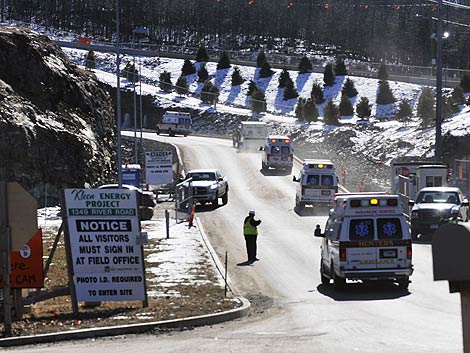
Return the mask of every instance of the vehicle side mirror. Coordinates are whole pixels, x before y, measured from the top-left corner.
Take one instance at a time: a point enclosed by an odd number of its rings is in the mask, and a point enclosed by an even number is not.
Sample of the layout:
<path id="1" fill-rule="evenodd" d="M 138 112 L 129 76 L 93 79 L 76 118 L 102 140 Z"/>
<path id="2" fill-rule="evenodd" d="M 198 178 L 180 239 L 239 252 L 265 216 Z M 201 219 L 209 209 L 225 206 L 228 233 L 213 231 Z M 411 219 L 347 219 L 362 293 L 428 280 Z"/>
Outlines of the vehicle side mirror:
<path id="1" fill-rule="evenodd" d="M 470 206 L 470 202 L 468 200 L 464 200 L 462 203 L 462 206 L 468 206 L 466 207 Z"/>
<path id="2" fill-rule="evenodd" d="M 415 201 L 413 200 L 409 200 L 408 202 L 408 206 L 413 207 L 415 205 Z"/>
<path id="3" fill-rule="evenodd" d="M 224 181 L 224 177 L 218 177 L 218 181 Z"/>
<path id="4" fill-rule="evenodd" d="M 299 181 L 295 176 L 294 174 L 292 181 L 293 179 L 293 182 L 298 182 Z"/>
<path id="5" fill-rule="evenodd" d="M 321 230 L 320 225 L 316 225 L 316 227 L 314 231 L 314 236 L 317 237 L 323 237 L 321 238 L 325 237 L 324 233 L 321 232 Z"/>
<path id="6" fill-rule="evenodd" d="M 259 151 L 264 151 L 264 147 L 262 146 L 260 146 L 259 149 Z"/>

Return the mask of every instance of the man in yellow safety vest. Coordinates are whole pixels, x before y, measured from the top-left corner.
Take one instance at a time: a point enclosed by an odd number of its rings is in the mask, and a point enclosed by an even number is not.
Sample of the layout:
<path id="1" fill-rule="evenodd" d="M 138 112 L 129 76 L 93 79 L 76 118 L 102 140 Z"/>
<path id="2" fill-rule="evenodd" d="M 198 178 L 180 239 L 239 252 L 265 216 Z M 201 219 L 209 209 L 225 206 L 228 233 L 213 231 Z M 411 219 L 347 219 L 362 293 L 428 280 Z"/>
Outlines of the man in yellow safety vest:
<path id="1" fill-rule="evenodd" d="M 252 263 L 259 260 L 256 256 L 257 252 L 257 238 L 258 232 L 257 227 L 261 222 L 261 220 L 254 220 L 255 212 L 252 208 L 248 215 L 245 219 L 243 229 L 246 244 L 248 259 L 247 263 Z"/>

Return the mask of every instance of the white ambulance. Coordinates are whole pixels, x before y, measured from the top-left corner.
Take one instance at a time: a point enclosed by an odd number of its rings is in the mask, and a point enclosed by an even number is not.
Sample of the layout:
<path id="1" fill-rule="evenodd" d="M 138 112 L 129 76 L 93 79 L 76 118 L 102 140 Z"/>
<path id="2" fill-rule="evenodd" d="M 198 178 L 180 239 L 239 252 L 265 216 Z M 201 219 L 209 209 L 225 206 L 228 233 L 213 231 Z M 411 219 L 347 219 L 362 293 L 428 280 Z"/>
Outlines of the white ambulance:
<path id="1" fill-rule="evenodd" d="M 334 198 L 334 194 L 338 192 L 338 178 L 336 174 L 334 165 L 330 160 L 310 159 L 303 160 L 302 168 L 297 178 L 293 175 L 293 181 L 298 183 L 296 190 L 295 205 L 298 210 L 302 210 L 306 204 L 318 207 L 326 207 L 330 208 L 333 204 Z"/>
<path id="2" fill-rule="evenodd" d="M 322 284 L 328 284 L 332 279 L 335 289 L 343 289 L 347 279 L 367 281 L 372 280 L 384 280 L 397 282 L 400 288 L 406 290 L 410 282 L 409 278 L 413 272 L 412 259 L 412 245 L 408 225 L 397 195 L 390 195 L 378 193 L 359 193 L 355 194 L 337 194 L 335 198 L 335 205 L 330 214 L 323 234 L 318 224 L 314 235 L 322 237 L 320 273 Z"/>
<path id="3" fill-rule="evenodd" d="M 269 168 L 278 169 L 284 169 L 290 174 L 292 170 L 293 164 L 293 153 L 294 153 L 290 138 L 288 136 L 278 135 L 269 135 L 266 139 L 265 146 L 260 149 L 264 151 L 262 158 L 262 170 L 266 172 Z"/>

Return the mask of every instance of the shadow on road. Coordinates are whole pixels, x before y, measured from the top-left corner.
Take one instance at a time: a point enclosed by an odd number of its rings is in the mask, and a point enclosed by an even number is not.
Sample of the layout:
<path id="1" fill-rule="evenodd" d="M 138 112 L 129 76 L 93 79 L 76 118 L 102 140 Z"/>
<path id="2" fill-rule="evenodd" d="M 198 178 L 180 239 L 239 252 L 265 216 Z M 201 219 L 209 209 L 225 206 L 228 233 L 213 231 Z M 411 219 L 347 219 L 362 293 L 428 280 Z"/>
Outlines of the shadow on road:
<path id="1" fill-rule="evenodd" d="M 260 169 L 260 173 L 264 176 L 281 176 L 290 175 L 291 173 L 291 172 L 287 170 L 269 169 L 264 169 L 266 170 Z"/>
<path id="2" fill-rule="evenodd" d="M 321 284 L 317 286 L 318 292 L 335 300 L 336 301 L 355 301 L 378 300 L 396 299 L 410 295 L 411 293 L 407 290 L 400 289 L 397 285 L 391 282 L 369 282 L 365 283 L 359 282 L 348 282 L 345 287 L 345 288 L 340 291 L 334 289 L 332 285 L 325 285 Z"/>
<path id="3" fill-rule="evenodd" d="M 305 206 L 302 208 L 294 207 L 294 212 L 298 215 L 302 217 L 309 216 L 328 216 L 329 214 L 329 209 L 325 207 L 325 208 L 316 207 L 310 206 Z"/>

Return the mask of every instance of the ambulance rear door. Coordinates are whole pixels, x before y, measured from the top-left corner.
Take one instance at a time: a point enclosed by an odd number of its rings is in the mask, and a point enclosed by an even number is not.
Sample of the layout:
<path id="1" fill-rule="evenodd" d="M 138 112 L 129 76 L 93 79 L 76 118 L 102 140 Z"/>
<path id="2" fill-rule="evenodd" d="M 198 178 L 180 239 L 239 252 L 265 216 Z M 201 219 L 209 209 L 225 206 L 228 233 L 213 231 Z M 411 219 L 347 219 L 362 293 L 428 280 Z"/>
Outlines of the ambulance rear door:
<path id="1" fill-rule="evenodd" d="M 377 253 L 376 242 L 374 241 L 375 227 L 374 217 L 360 217 L 349 218 L 349 226 L 348 233 L 349 239 L 345 239 L 344 245 L 346 248 L 346 264 L 347 270 L 371 270 L 377 268 Z"/>
<path id="2" fill-rule="evenodd" d="M 377 227 L 377 269 L 386 269 L 407 268 L 410 266 L 411 256 L 411 242 L 408 235 L 403 232 L 408 232 L 408 228 L 404 222 L 404 217 L 397 216 L 383 217 L 377 217 L 376 221 Z"/>

